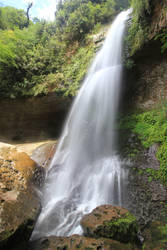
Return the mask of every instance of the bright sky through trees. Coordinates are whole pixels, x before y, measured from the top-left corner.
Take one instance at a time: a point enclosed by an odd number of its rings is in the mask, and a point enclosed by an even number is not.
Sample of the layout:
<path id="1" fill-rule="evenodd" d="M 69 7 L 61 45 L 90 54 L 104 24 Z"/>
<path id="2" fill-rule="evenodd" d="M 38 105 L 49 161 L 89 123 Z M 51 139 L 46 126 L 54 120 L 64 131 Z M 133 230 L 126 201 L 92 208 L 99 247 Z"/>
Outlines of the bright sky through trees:
<path id="1" fill-rule="evenodd" d="M 19 9 L 22 9 L 26 10 L 28 3 L 29 2 L 33 2 L 33 6 L 30 11 L 30 14 L 31 18 L 36 17 L 37 17 L 40 19 L 45 19 L 49 21 L 53 21 L 54 19 L 54 15 L 56 8 L 56 2 L 57 0 L 20 0 L 0 0 L 0 6 L 12 6 Z"/>

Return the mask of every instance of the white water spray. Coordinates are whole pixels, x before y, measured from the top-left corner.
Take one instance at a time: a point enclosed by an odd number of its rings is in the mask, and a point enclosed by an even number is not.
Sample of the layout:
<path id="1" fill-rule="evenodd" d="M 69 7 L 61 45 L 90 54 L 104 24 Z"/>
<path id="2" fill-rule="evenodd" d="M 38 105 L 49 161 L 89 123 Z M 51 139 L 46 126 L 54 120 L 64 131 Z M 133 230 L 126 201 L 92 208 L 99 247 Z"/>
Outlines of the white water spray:
<path id="1" fill-rule="evenodd" d="M 57 151 L 52 161 L 48 174 L 43 192 L 42 203 L 42 210 L 36 224 L 32 239 L 53 235 L 60 236 L 65 236 L 77 233 L 83 233 L 79 223 L 84 214 L 88 213 L 98 205 L 105 204 L 121 205 L 123 192 L 126 176 L 126 172 L 122 167 L 122 163 L 114 151 L 115 139 L 114 124 L 118 106 L 122 69 L 121 57 L 122 55 L 122 43 L 125 24 L 130 12 L 129 10 L 119 14 L 113 23 L 102 48 L 96 57 L 91 68 L 75 101 L 66 123 Z"/>

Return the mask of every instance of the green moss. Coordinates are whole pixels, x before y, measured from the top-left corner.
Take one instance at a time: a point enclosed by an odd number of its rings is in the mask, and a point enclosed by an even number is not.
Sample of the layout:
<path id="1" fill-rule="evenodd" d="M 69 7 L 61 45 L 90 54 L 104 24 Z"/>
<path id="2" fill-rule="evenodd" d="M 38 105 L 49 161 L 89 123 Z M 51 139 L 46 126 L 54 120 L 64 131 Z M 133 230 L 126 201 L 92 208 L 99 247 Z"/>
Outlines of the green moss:
<path id="1" fill-rule="evenodd" d="M 128 129 L 138 137 L 141 143 L 144 148 L 148 148 L 154 144 L 155 144 L 159 145 L 157 151 L 156 156 L 159 161 L 160 165 L 160 169 L 159 170 L 149 169 L 146 170 L 147 174 L 149 174 L 149 181 L 151 181 L 151 177 L 155 179 L 160 179 L 163 183 L 167 183 L 167 105 L 165 104 L 164 106 L 158 109 L 156 109 L 144 112 L 139 114 L 135 114 L 129 115 L 121 120 L 120 127 L 120 129 Z"/>
<path id="2" fill-rule="evenodd" d="M 134 158 L 138 155 L 139 151 L 138 149 L 134 148 L 130 149 L 129 150 L 128 157 L 133 158 Z"/>
<path id="3" fill-rule="evenodd" d="M 159 226 L 158 229 L 160 231 L 160 235 L 159 236 L 163 243 L 167 243 L 167 224 L 163 225 L 165 226 Z"/>
<path id="4" fill-rule="evenodd" d="M 150 248 L 148 249 L 153 249 L 154 246 L 157 249 L 166 249 L 167 241 L 167 224 L 164 223 L 159 221 L 157 221 L 152 223 L 151 223 L 150 227 L 147 229 L 147 233 L 149 236 L 147 240 L 146 238 L 145 246 L 146 244 L 146 250 L 148 245 Z"/>
<path id="5" fill-rule="evenodd" d="M 139 169 L 138 172 L 139 175 L 143 175 L 144 174 L 144 170 L 143 169 Z"/>
<path id="6" fill-rule="evenodd" d="M 0 241 L 4 241 L 8 239 L 8 238 L 14 234 L 14 231 L 12 230 L 7 230 L 5 231 L 0 234 Z"/>
<path id="7" fill-rule="evenodd" d="M 101 236 L 109 238 L 115 239 L 121 242 L 132 242 L 136 241 L 136 237 L 138 229 L 136 218 L 131 214 L 130 213 L 126 213 L 125 215 L 118 218 L 109 222 L 105 222 L 105 227 L 98 228 L 98 232 L 99 231 Z M 104 232 L 101 231 L 104 230 Z"/>
<path id="8" fill-rule="evenodd" d="M 149 15 L 150 11 L 150 4 L 149 0 L 131 0 L 131 5 L 133 9 L 132 18 L 131 24 L 128 30 L 127 42 L 128 42 L 130 53 L 130 55 L 133 55 L 137 50 L 141 48 L 144 43 L 147 39 L 148 27 L 147 15 Z"/>

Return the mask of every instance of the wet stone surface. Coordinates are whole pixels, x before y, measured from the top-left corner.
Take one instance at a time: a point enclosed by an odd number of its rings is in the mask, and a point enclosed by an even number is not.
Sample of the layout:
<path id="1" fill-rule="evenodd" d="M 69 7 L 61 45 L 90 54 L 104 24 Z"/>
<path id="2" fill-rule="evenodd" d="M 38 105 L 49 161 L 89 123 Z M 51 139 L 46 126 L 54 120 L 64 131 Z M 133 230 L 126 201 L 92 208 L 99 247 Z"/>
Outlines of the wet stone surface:
<path id="1" fill-rule="evenodd" d="M 124 157 L 128 158 L 130 159 L 127 192 L 128 193 L 127 198 L 127 209 L 133 213 L 137 217 L 139 224 L 142 230 L 151 221 L 159 219 L 164 210 L 167 203 L 167 190 L 166 186 L 162 184 L 159 180 L 155 180 L 151 175 L 147 169 L 155 170 L 159 170 L 159 163 L 156 158 L 156 154 L 159 144 L 154 144 L 148 149 L 143 149 L 140 143 L 135 134 L 131 134 L 124 148 Z"/>

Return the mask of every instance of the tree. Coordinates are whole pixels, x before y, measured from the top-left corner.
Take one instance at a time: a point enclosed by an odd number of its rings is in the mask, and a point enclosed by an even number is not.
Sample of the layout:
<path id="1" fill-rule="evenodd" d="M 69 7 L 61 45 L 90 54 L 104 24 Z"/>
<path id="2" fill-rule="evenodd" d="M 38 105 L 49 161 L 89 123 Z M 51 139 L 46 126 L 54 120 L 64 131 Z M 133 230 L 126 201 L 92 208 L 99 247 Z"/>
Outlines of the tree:
<path id="1" fill-rule="evenodd" d="M 24 11 L 25 10 L 19 10 L 15 8 L 11 7 L 7 6 L 9 7 L 0 7 L 0 29 L 6 30 L 4 29 L 10 29 L 14 30 L 16 28 L 23 29 L 26 25 L 27 21 L 26 14 Z"/>
<path id="2" fill-rule="evenodd" d="M 30 9 L 33 5 L 33 3 L 31 1 L 28 5 L 26 13 L 27 19 L 26 27 L 30 26 L 29 25 L 30 20 L 29 13 Z"/>

